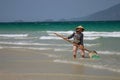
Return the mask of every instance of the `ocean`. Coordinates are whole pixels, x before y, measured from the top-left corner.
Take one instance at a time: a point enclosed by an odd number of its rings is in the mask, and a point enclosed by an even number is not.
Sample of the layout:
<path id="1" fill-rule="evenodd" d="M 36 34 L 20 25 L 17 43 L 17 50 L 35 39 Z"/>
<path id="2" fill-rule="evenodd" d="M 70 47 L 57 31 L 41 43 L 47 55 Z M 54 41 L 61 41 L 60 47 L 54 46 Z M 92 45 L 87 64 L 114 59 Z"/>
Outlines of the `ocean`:
<path id="1" fill-rule="evenodd" d="M 24 22 L 18 23 L 20 22 L 8 23 L 0 23 L 0 49 L 9 48 L 20 49 L 24 48 L 25 49 L 45 51 L 53 51 L 53 53 L 48 53 L 47 56 L 53 58 L 53 62 L 60 63 L 70 64 L 74 64 L 86 66 L 96 68 L 102 69 L 106 69 L 112 71 L 120 73 L 120 30 L 120 21 L 87 21 L 79 22 Z M 72 44 L 69 43 L 65 41 L 53 34 L 55 32 L 63 35 L 67 37 L 68 36 L 73 33 L 76 27 L 80 25 L 82 25 L 85 29 L 84 33 L 83 31 L 84 37 L 84 46 L 90 50 L 96 50 L 99 55 L 100 55 L 100 59 L 98 60 L 82 59 L 78 50 L 77 58 L 78 59 L 74 61 L 72 58 Z M 86 51 L 86 56 L 88 56 L 88 54 Z"/>

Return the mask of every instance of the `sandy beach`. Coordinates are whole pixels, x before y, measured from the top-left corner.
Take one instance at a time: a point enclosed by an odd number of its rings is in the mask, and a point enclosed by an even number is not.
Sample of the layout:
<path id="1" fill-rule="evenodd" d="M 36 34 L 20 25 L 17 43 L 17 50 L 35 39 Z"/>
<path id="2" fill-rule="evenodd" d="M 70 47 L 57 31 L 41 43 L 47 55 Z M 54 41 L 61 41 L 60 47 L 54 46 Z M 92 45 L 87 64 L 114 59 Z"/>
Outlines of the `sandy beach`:
<path id="1" fill-rule="evenodd" d="M 0 49 L 0 80 L 120 80 L 120 73 L 109 71 L 108 70 L 92 68 L 80 65 L 74 64 L 69 64 L 53 62 L 55 58 L 47 56 L 47 54 L 51 53 L 53 52 L 49 50 L 47 51 L 41 50 L 41 51 L 25 49 L 21 49 L 7 48 L 3 48 L 5 49 Z"/>

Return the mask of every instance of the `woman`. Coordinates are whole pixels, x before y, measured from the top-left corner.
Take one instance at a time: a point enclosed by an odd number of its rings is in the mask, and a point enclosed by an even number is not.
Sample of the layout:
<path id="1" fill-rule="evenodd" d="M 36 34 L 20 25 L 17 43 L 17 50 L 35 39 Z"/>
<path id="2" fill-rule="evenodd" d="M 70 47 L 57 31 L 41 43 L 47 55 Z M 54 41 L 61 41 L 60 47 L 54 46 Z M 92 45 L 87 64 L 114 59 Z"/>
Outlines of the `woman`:
<path id="1" fill-rule="evenodd" d="M 85 56 L 84 48 L 83 39 L 84 36 L 82 32 L 84 31 L 84 28 L 82 26 L 78 26 L 77 28 L 76 26 L 76 31 L 67 38 L 69 39 L 73 38 L 75 40 L 73 42 L 76 44 L 73 44 L 73 54 L 74 60 L 76 58 L 77 50 L 80 49 L 80 52 L 83 59 Z"/>

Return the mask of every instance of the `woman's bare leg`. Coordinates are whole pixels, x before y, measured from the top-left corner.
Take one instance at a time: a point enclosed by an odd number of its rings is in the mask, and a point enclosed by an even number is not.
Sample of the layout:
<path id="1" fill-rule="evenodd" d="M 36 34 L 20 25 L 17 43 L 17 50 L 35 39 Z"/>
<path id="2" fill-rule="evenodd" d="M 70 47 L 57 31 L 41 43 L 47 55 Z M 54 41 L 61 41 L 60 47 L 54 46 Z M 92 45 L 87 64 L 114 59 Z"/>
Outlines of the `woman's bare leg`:
<path id="1" fill-rule="evenodd" d="M 77 52 L 78 48 L 77 46 L 73 45 L 73 57 L 75 60 Z"/>
<path id="2" fill-rule="evenodd" d="M 85 58 L 85 54 L 84 47 L 83 45 L 80 45 L 80 51 L 82 58 Z"/>

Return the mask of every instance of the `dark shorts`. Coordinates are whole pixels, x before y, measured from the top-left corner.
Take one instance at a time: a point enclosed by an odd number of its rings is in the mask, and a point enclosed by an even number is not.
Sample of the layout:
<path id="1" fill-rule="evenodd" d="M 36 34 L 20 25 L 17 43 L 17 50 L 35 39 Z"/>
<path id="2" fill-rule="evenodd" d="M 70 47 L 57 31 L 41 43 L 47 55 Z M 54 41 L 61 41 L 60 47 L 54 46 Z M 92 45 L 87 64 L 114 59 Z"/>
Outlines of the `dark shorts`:
<path id="1" fill-rule="evenodd" d="M 76 43 L 79 45 L 83 45 L 83 43 L 79 42 L 80 43 Z"/>
<path id="2" fill-rule="evenodd" d="M 76 44 L 78 45 L 82 45 L 84 44 L 80 42 L 78 43 Z M 73 43 L 75 43 L 74 41 Z"/>

